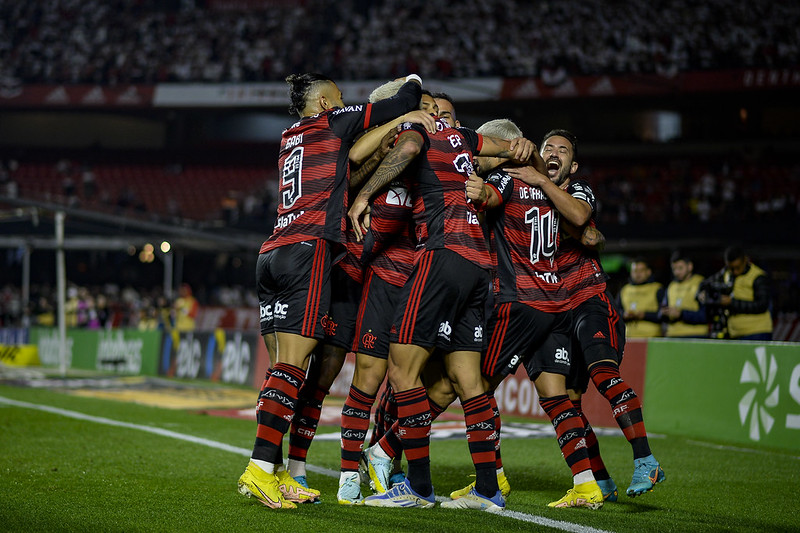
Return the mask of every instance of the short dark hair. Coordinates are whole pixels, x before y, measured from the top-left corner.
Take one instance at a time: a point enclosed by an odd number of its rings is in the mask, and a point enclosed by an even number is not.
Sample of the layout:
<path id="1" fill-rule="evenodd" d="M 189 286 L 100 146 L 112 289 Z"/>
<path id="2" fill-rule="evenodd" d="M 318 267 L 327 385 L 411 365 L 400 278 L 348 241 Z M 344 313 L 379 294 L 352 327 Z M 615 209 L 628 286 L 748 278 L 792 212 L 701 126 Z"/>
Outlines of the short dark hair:
<path id="1" fill-rule="evenodd" d="M 727 264 L 737 259 L 744 258 L 746 257 L 746 253 L 742 247 L 737 245 L 733 245 L 725 249 L 724 254 L 724 260 L 726 264 Z"/>
<path id="2" fill-rule="evenodd" d="M 331 78 L 322 74 L 316 73 L 306 73 L 302 74 L 294 74 L 290 75 L 285 78 L 286 83 L 290 86 L 290 105 L 288 109 L 290 114 L 294 114 L 301 115 L 302 111 L 306 105 L 306 99 L 311 88 L 319 82 L 334 82 Z"/>
<path id="3" fill-rule="evenodd" d="M 421 94 L 424 95 L 431 96 L 429 97 L 435 98 L 435 97 L 432 92 L 426 89 L 422 89 Z"/>
<path id="4" fill-rule="evenodd" d="M 452 105 L 455 107 L 455 104 L 452 97 L 448 94 L 444 92 L 436 92 L 431 94 L 432 97 L 436 99 L 442 99 L 447 101 Z"/>
<path id="5" fill-rule="evenodd" d="M 675 249 L 672 253 L 670 257 L 670 262 L 673 263 L 679 261 L 683 261 L 688 263 L 693 261 L 692 260 L 687 253 L 680 249 Z"/>
<path id="6" fill-rule="evenodd" d="M 541 146 L 544 146 L 546 140 L 553 136 L 560 136 L 565 138 L 571 143 L 573 151 L 572 158 L 573 162 L 578 161 L 578 147 L 577 138 L 574 134 L 567 130 L 563 129 L 554 129 L 545 134 L 542 141 Z"/>

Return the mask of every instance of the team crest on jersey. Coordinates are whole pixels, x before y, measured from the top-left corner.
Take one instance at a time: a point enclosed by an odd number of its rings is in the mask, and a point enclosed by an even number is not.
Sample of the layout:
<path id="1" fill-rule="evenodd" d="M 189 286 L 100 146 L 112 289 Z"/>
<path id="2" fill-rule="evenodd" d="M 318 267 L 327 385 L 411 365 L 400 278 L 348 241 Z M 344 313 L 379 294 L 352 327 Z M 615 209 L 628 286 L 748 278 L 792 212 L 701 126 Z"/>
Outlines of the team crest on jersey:
<path id="1" fill-rule="evenodd" d="M 472 161 L 472 157 L 467 153 L 461 153 L 453 160 L 453 164 L 457 171 L 465 176 L 471 175 L 474 171 L 474 167 Z"/>

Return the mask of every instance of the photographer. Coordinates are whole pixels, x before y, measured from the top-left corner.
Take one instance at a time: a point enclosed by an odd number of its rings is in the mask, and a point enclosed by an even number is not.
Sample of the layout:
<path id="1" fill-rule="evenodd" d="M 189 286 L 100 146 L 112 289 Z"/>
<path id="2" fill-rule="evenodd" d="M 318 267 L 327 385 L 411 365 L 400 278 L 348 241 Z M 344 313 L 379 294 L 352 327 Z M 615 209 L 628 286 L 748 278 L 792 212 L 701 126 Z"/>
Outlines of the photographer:
<path id="1" fill-rule="evenodd" d="M 665 336 L 670 337 L 693 338 L 703 338 L 708 337 L 708 326 L 705 305 L 701 304 L 696 297 L 703 281 L 703 276 L 693 273 L 693 260 L 677 249 L 670 258 L 673 279 L 667 287 L 661 310 L 661 318 L 667 323 Z"/>
<path id="2" fill-rule="evenodd" d="M 705 303 L 709 311 L 709 315 L 720 320 L 720 325 L 712 321 L 712 337 L 742 340 L 772 340 L 773 325 L 770 310 L 770 281 L 765 271 L 752 263 L 741 247 L 733 246 L 724 251 L 725 268 L 715 275 L 707 279 L 701 286 L 698 295 Z M 722 322 L 727 330 L 727 335 L 714 334 L 715 329 L 719 330 Z"/>
<path id="3" fill-rule="evenodd" d="M 654 337 L 662 336 L 662 328 L 660 312 L 661 303 L 664 298 L 665 289 L 662 284 L 654 280 L 652 270 L 646 259 L 642 257 L 635 257 L 630 264 L 630 282 L 621 288 L 619 296 L 620 307 L 624 313 L 623 317 L 626 325 L 626 337 L 631 338 Z"/>

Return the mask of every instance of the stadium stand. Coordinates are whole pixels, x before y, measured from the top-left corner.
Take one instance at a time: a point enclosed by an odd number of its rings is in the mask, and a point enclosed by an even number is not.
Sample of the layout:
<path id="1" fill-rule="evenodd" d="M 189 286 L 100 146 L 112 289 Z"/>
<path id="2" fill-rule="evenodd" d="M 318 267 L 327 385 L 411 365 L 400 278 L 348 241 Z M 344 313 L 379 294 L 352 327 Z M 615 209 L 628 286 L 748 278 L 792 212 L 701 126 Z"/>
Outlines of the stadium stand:
<path id="1" fill-rule="evenodd" d="M 621 6 L 600 0 L 569 0 L 531 4 L 522 0 L 496 2 L 464 1 L 455 10 L 449 2 L 424 0 L 261 2 L 263 9 L 231 10 L 227 2 L 161 2 L 142 0 L 91 0 L 25 1 L 1 0 L 0 5 L 0 77 L 27 83 L 93 83 L 112 85 L 131 83 L 249 81 L 282 80 L 288 71 L 323 71 L 338 79 L 381 79 L 418 71 L 423 77 L 537 76 L 557 82 L 564 75 L 577 75 L 657 72 L 667 76 L 684 71 L 749 67 L 778 68 L 797 65 L 800 45 L 800 9 L 795 1 L 781 0 L 770 2 L 739 2 L 735 0 L 711 0 L 700 5 L 684 0 L 665 2 L 628 2 Z"/>

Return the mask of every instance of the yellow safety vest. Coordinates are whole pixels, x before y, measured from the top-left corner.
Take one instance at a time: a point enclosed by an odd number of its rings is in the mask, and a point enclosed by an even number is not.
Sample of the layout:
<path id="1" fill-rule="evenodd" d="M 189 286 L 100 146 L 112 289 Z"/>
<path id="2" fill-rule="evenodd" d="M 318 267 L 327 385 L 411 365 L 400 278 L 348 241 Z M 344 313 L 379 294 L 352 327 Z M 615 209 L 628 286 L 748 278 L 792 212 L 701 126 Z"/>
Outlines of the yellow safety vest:
<path id="1" fill-rule="evenodd" d="M 770 312 L 769 310 L 758 314 L 731 314 L 728 320 L 728 329 L 731 339 L 762 333 L 770 333 L 774 330 Z M 763 270 L 755 265 L 751 264 L 747 272 L 742 275 L 735 278 L 731 296 L 735 299 L 745 301 L 754 301 L 754 296 L 753 283 L 757 277 L 766 274 Z"/>
<path id="2" fill-rule="evenodd" d="M 699 309 L 699 304 L 696 299 L 696 295 L 700 284 L 704 278 L 700 274 L 695 274 L 681 282 L 676 280 L 671 282 L 667 288 L 667 298 L 668 306 L 683 310 L 696 311 Z M 666 337 L 704 337 L 708 336 L 708 324 L 690 324 L 680 320 L 667 324 Z"/>
<path id="3" fill-rule="evenodd" d="M 650 282 L 638 285 L 628 284 L 622 287 L 620 294 L 621 303 L 625 311 L 632 311 L 657 312 L 660 308 L 660 303 L 657 296 L 658 291 L 662 288 L 662 284 L 657 282 Z M 658 337 L 662 335 L 661 324 L 643 320 L 631 320 L 626 322 L 626 337 Z"/>

